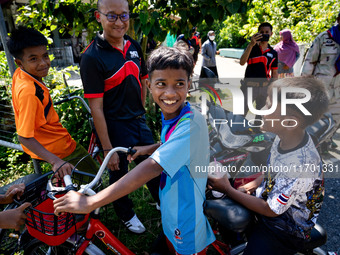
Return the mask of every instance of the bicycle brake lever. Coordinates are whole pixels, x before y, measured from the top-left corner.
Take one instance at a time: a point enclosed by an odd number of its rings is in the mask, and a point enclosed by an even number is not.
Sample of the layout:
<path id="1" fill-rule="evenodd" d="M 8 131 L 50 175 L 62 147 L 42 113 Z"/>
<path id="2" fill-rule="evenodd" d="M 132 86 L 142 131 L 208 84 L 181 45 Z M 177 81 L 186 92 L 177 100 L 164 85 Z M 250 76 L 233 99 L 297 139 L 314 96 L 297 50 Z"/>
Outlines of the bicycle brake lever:
<path id="1" fill-rule="evenodd" d="M 127 153 L 129 155 L 134 155 L 137 151 L 133 149 L 131 148 L 133 147 L 129 147 Z"/>

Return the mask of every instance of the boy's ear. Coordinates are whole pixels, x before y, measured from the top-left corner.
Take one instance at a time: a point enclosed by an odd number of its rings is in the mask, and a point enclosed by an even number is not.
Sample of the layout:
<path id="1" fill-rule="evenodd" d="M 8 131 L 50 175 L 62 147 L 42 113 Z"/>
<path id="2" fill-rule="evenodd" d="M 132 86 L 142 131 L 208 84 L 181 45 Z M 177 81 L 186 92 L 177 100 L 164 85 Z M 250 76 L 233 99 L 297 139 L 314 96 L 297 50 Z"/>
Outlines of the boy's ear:
<path id="1" fill-rule="evenodd" d="M 151 83 L 149 79 L 146 79 L 146 85 L 150 92 L 151 94 L 152 92 L 151 87 Z"/>
<path id="2" fill-rule="evenodd" d="M 190 78 L 188 81 L 188 86 L 187 90 L 189 90 L 191 86 L 192 82 L 192 80 Z"/>
<path id="3" fill-rule="evenodd" d="M 15 61 L 15 62 L 21 69 L 23 67 L 22 62 L 21 60 L 16 58 Z"/>

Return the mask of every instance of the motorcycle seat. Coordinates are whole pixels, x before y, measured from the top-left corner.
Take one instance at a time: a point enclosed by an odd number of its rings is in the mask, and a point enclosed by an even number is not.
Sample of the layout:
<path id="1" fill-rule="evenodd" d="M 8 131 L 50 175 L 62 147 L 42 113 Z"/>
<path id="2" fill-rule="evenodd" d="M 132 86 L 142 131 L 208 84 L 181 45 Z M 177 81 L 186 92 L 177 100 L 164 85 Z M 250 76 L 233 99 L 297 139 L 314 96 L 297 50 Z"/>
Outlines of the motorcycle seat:
<path id="1" fill-rule="evenodd" d="M 329 120 L 328 118 L 324 116 L 318 121 L 312 125 L 308 126 L 306 129 L 309 134 L 316 139 L 320 138 L 325 132 L 329 126 L 330 125 Z"/>
<path id="2" fill-rule="evenodd" d="M 249 223 L 252 219 L 252 213 L 248 209 L 236 202 L 228 198 L 222 198 L 224 199 L 210 200 L 206 200 L 205 208 L 204 209 L 207 216 L 212 218 L 216 220 L 220 225 L 227 229 L 236 232 L 240 232 L 238 233 L 244 232 Z"/>

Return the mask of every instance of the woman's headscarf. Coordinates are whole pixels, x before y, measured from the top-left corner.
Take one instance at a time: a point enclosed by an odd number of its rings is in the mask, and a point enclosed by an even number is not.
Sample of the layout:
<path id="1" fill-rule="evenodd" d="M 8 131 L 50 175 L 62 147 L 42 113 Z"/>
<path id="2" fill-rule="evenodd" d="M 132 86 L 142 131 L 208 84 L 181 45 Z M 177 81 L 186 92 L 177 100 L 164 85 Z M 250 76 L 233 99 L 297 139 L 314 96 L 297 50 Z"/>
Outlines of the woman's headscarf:
<path id="1" fill-rule="evenodd" d="M 284 63 L 291 68 L 294 64 L 296 61 L 296 56 L 298 52 L 299 54 L 299 48 L 295 41 L 294 41 L 290 30 L 289 29 L 285 29 L 279 32 L 282 37 L 282 39 L 276 46 L 275 44 L 274 50 L 276 50 L 278 54 L 278 60 Z"/>

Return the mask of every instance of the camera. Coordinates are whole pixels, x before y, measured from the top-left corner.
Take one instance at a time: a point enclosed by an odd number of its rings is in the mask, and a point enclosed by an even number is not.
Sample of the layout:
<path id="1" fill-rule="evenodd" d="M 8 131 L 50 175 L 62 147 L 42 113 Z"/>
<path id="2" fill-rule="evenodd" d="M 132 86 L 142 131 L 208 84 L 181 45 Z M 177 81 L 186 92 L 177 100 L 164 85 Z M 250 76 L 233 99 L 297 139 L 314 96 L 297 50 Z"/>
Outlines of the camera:
<path id="1" fill-rule="evenodd" d="M 262 34 L 262 39 L 261 37 L 260 41 L 269 41 L 269 34 Z"/>

